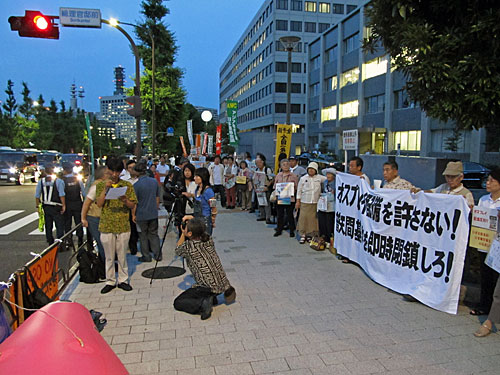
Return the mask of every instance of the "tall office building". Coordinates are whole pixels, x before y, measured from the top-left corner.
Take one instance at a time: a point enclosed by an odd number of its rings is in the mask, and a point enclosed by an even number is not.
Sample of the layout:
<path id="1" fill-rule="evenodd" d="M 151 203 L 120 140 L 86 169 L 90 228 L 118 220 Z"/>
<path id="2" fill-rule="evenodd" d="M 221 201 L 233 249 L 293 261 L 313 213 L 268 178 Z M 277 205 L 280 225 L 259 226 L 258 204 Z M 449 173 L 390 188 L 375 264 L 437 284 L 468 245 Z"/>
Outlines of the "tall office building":
<path id="1" fill-rule="evenodd" d="M 391 68 L 391 58 L 382 47 L 373 53 L 362 51 L 361 42 L 367 35 L 365 4 L 348 15 L 310 43 L 307 49 L 309 70 L 307 78 L 307 92 L 305 142 L 311 150 L 322 143 L 326 144 L 329 150 L 341 154 L 343 149 L 342 134 L 344 130 L 358 129 L 359 138 L 359 153 L 391 154 L 456 158 L 489 164 L 497 164 L 500 159 L 498 151 L 498 143 L 488 140 L 487 130 L 483 128 L 478 131 L 462 131 L 457 151 L 447 150 L 447 141 L 453 136 L 454 122 L 443 123 L 435 119 L 427 117 L 418 104 L 410 100 L 405 89 L 406 81 L 402 73 L 395 71 Z"/>
<path id="2" fill-rule="evenodd" d="M 275 124 L 286 122 L 287 72 L 287 52 L 279 40 L 282 36 L 297 36 L 301 39 L 292 54 L 291 121 L 294 125 L 291 154 L 299 153 L 304 143 L 304 128 L 306 117 L 307 47 L 312 40 L 357 8 L 361 0 L 336 1 L 265 0 L 263 4 L 220 68 L 219 79 L 219 113 L 221 122 L 227 122 L 226 101 L 233 100 L 239 103 L 237 122 L 240 140 L 239 152 L 262 152 L 271 158 L 274 153 L 274 140 Z"/>
<path id="3" fill-rule="evenodd" d="M 99 120 L 103 120 L 114 125 L 116 136 L 116 138 L 123 138 L 128 143 L 134 143 L 136 140 L 136 119 L 128 114 L 126 110 L 132 107 L 125 101 L 126 97 L 124 94 L 124 68 L 120 67 L 116 67 L 114 70 L 115 78 L 114 80 L 115 86 L 114 96 L 105 96 L 99 97 L 100 103 L 100 111 L 97 116 Z M 144 140 L 146 136 L 147 126 L 146 122 L 142 119 L 141 124 L 141 140 Z"/>

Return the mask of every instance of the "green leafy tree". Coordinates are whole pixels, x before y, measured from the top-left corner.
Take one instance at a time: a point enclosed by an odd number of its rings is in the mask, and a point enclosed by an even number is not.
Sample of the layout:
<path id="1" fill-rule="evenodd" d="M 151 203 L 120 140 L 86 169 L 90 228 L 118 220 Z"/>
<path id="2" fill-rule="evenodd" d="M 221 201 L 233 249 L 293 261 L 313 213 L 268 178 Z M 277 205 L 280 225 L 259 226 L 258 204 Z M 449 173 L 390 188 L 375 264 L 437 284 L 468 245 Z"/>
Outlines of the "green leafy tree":
<path id="1" fill-rule="evenodd" d="M 136 34 L 141 42 L 138 46 L 139 52 L 145 68 L 145 72 L 141 79 L 141 94 L 143 109 L 143 117 L 148 123 L 148 133 L 151 137 L 152 129 L 152 72 L 152 45 L 154 39 L 155 49 L 155 131 L 160 134 L 156 137 L 159 152 L 179 153 L 181 149 L 179 135 L 185 136 L 186 128 L 187 112 L 185 106 L 185 98 L 186 94 L 181 85 L 181 81 L 183 74 L 181 70 L 173 66 L 177 49 L 174 37 L 162 19 L 169 13 L 168 8 L 163 5 L 163 0 L 143 0 L 141 4 L 144 20 L 136 28 Z M 166 137 L 166 129 L 171 126 L 175 128 L 174 137 Z"/>
<path id="2" fill-rule="evenodd" d="M 11 146 L 14 137 L 16 126 L 15 114 L 17 109 L 17 103 L 13 89 L 14 83 L 9 79 L 7 83 L 7 88 L 5 91 L 7 97 L 5 101 L 2 105 L 3 111 L 0 111 L 0 144 L 2 145 Z"/>
<path id="3" fill-rule="evenodd" d="M 367 10 L 371 34 L 364 44 L 364 48 L 373 50 L 381 45 L 392 57 L 396 69 L 404 73 L 407 79 L 407 89 L 411 99 L 418 102 L 428 115 L 444 122 L 452 119 L 463 129 L 479 128 L 499 123 L 500 107 L 500 40 L 500 3 L 496 0 L 443 1 L 439 0 L 373 0 Z"/>
<path id="4" fill-rule="evenodd" d="M 460 142 L 461 142 L 462 138 L 462 133 L 461 129 L 457 126 L 455 126 L 452 131 L 451 135 L 445 139 L 445 149 L 454 152 L 458 151 Z"/>
<path id="5" fill-rule="evenodd" d="M 17 108 L 17 103 L 13 89 L 14 83 L 9 79 L 7 83 L 7 88 L 5 91 L 6 95 L 7 93 L 7 98 L 3 104 L 2 103 L 2 108 L 6 113 L 9 118 L 13 118 Z"/>
<path id="6" fill-rule="evenodd" d="M 33 101 L 31 97 L 30 96 L 31 91 L 30 91 L 26 82 L 22 82 L 23 89 L 21 93 L 23 98 L 23 102 L 22 103 L 19 107 L 19 113 L 26 118 L 29 118 L 33 113 Z"/>

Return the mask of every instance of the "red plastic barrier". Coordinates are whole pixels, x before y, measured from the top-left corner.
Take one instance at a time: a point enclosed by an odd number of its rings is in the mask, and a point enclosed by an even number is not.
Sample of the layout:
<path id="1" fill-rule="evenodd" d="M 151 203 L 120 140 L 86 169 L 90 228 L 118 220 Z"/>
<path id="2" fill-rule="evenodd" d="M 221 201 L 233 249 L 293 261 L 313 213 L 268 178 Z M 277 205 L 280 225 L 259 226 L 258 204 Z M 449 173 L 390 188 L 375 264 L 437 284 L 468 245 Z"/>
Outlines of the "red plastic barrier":
<path id="1" fill-rule="evenodd" d="M 0 374 L 20 374 L 87 375 L 91 374 L 122 375 L 129 373 L 116 355 L 97 330 L 88 310 L 82 304 L 70 302 L 54 302 L 46 305 L 43 309 L 63 322 L 83 341 L 83 348 L 70 331 L 54 319 L 39 311 L 30 316 L 20 327 L 0 345 Z"/>

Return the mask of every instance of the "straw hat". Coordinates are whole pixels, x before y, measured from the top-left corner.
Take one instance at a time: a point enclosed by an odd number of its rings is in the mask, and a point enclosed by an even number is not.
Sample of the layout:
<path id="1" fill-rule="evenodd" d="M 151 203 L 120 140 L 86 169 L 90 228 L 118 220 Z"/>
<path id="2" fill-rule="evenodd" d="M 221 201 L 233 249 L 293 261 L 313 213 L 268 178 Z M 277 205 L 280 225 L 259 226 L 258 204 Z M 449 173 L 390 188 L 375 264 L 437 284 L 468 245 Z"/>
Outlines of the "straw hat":
<path id="1" fill-rule="evenodd" d="M 461 174 L 463 174 L 463 165 L 461 161 L 456 161 L 458 162 L 449 162 L 446 167 L 446 168 L 442 174 L 442 175 L 447 176 L 445 175 L 452 176 L 457 176 Z"/>

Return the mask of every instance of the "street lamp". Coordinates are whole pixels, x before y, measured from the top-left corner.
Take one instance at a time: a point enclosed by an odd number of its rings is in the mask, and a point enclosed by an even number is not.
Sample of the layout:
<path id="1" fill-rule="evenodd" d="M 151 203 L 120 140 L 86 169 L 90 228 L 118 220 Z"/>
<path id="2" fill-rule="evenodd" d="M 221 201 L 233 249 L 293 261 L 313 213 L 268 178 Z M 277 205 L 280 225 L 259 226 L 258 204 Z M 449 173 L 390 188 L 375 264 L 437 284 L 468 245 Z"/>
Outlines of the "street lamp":
<path id="1" fill-rule="evenodd" d="M 287 36 L 279 38 L 279 40 L 285 49 L 288 53 L 287 70 L 287 92 L 286 115 L 286 124 L 290 125 L 291 121 L 291 83 L 292 51 L 297 45 L 301 39 L 300 37 L 292 36 Z"/>
<path id="2" fill-rule="evenodd" d="M 102 19 L 101 22 L 109 25 L 116 28 L 118 30 L 128 39 L 131 45 L 135 58 L 135 68 L 136 74 L 135 79 L 134 96 L 140 97 L 140 60 L 138 50 L 136 44 L 127 32 L 123 28 L 119 26 L 119 23 L 126 24 L 117 20 L 113 18 L 109 20 Z M 136 116 L 136 145 L 135 154 L 137 158 L 140 158 L 142 153 L 141 134 L 141 115 Z"/>

